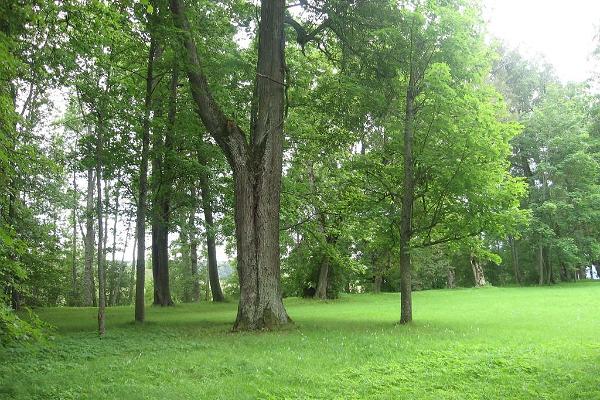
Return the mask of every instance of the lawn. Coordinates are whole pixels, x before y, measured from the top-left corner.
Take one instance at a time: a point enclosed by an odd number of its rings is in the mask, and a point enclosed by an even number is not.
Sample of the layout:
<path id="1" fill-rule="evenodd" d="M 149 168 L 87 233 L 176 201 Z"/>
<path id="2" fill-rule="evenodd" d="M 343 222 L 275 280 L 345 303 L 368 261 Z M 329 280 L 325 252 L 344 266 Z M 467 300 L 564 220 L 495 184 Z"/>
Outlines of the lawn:
<path id="1" fill-rule="evenodd" d="M 101 340 L 96 336 L 96 309 L 57 308 L 38 310 L 40 317 L 57 327 L 50 345 L 0 351 L 0 399 L 11 399 L 417 399 L 600 399 L 600 284 L 592 282 L 548 287 L 463 289 L 415 292 L 414 297 L 414 323 L 409 326 L 396 325 L 399 315 L 399 294 L 348 295 L 330 303 L 288 298 L 285 303 L 296 328 L 287 331 L 256 333 L 233 333 L 229 331 L 236 314 L 236 303 L 179 305 L 173 308 L 147 308 L 147 323 L 142 326 L 131 323 L 133 312 L 131 307 L 110 308 L 107 314 L 107 336 Z"/>

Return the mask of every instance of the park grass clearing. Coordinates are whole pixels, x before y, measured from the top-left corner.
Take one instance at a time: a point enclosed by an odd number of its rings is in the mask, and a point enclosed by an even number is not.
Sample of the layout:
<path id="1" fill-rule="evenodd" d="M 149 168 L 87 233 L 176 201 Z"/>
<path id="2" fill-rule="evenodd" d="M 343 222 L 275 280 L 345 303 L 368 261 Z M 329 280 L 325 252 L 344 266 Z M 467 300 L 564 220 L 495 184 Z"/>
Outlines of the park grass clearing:
<path id="1" fill-rule="evenodd" d="M 180 305 L 170 308 L 147 308 L 147 322 L 142 326 L 132 323 L 133 310 L 130 306 L 107 309 L 107 336 L 100 340 L 96 333 L 96 310 L 92 308 L 54 308 L 37 310 L 42 319 L 57 327 L 50 345 L 0 350 L 0 399 L 387 399 L 600 399 L 600 316 L 597 308 L 600 298 L 600 284 L 592 281 L 548 287 L 439 290 L 414 293 L 414 323 L 409 326 L 396 325 L 399 315 L 399 294 L 347 295 L 336 301 L 322 302 L 292 298 L 284 301 L 297 328 L 278 332 L 230 333 L 236 313 L 236 303 Z"/>

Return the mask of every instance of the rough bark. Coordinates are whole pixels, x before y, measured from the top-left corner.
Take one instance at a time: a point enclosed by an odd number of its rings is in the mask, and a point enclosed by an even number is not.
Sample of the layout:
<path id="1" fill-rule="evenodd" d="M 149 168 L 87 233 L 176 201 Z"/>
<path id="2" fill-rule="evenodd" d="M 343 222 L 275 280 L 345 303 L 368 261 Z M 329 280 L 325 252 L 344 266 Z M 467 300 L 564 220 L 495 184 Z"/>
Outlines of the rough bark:
<path id="1" fill-rule="evenodd" d="M 320 266 L 317 287 L 315 293 L 314 298 L 319 299 L 326 299 L 327 295 L 328 277 L 330 264 L 327 255 L 324 255 Z"/>
<path id="2" fill-rule="evenodd" d="M 401 314 L 400 323 L 404 324 L 412 321 L 412 270 L 410 248 L 410 243 L 412 236 L 412 211 L 414 199 L 415 182 L 413 156 L 414 125 L 416 90 L 416 81 L 415 72 L 411 66 L 406 96 L 406 102 L 403 141 L 403 190 L 400 229 L 400 280 L 401 302 Z"/>
<path id="3" fill-rule="evenodd" d="M 96 306 L 95 284 L 93 268 L 95 232 L 94 231 L 94 171 L 93 166 L 89 166 L 87 172 L 87 184 L 85 218 L 86 220 L 86 232 L 84 242 L 84 259 L 85 257 L 84 271 L 83 300 L 83 306 Z"/>
<path id="4" fill-rule="evenodd" d="M 481 287 L 486 285 L 486 282 L 483 269 L 477 258 L 474 254 L 471 254 L 470 259 L 470 261 L 474 277 L 475 285 L 477 287 Z"/>
<path id="5" fill-rule="evenodd" d="M 236 238 L 238 269 L 240 281 L 240 300 L 234 330 L 249 330 L 273 328 L 291 322 L 282 303 L 280 284 L 279 227 L 280 189 L 281 184 L 284 106 L 284 44 L 283 25 L 285 5 L 285 0 L 263 0 L 261 4 L 256 82 L 252 112 L 250 141 L 235 122 L 227 118 L 213 98 L 202 70 L 196 47 L 181 0 L 170 0 L 170 7 L 181 34 L 187 58 L 186 65 L 193 97 L 200 117 L 206 128 L 223 151 L 233 171 L 234 183 Z"/>
<path id="6" fill-rule="evenodd" d="M 152 211 L 152 263 L 154 279 L 154 305 L 167 306 L 174 305 L 170 293 L 169 268 L 169 245 L 168 241 L 170 221 L 170 216 L 173 170 L 170 154 L 173 150 L 173 136 L 175 127 L 178 73 L 178 67 L 176 63 L 173 67 L 169 89 L 169 101 L 167 123 L 163 139 L 159 131 L 154 132 L 153 148 L 153 194 L 154 198 Z"/>
<path id="7" fill-rule="evenodd" d="M 208 160 L 204 157 L 201 148 L 198 152 L 198 157 L 200 164 L 204 167 L 199 177 L 200 191 L 204 216 L 208 262 L 208 274 L 210 283 L 210 287 L 213 301 L 218 302 L 224 301 L 224 296 L 221 288 L 218 270 L 218 263 L 216 253 L 216 236 L 212 204 L 213 200 L 213 196 L 210 187 L 210 180 Z"/>
<path id="8" fill-rule="evenodd" d="M 156 42 L 152 36 L 148 56 L 146 86 L 146 91 L 144 105 L 144 112 L 142 132 L 142 143 L 140 167 L 139 180 L 139 187 L 137 211 L 136 224 L 137 246 L 136 277 L 135 312 L 135 320 L 142 323 L 145 319 L 144 298 L 145 274 L 145 242 L 147 199 L 147 186 L 150 130 L 150 114 L 152 106 L 152 95 L 154 76 L 153 72 L 154 58 L 156 50 Z"/>

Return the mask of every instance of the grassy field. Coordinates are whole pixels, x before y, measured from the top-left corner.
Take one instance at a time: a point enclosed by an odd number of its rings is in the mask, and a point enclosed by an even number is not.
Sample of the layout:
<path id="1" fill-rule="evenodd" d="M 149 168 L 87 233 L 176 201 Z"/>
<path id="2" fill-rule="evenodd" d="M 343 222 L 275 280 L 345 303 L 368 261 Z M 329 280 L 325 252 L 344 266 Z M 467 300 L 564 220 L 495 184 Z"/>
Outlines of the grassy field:
<path id="1" fill-rule="evenodd" d="M 399 294 L 345 296 L 334 302 L 286 299 L 287 310 L 296 323 L 296 329 L 269 333 L 229 333 L 236 310 L 236 304 L 179 305 L 170 309 L 148 308 L 146 325 L 139 326 L 130 322 L 134 313 L 130 307 L 111 308 L 107 315 L 107 336 L 101 340 L 96 337 L 95 309 L 40 309 L 38 315 L 58 328 L 50 345 L 0 351 L 0 399 L 8 399 L 390 399 L 600 399 L 600 284 L 586 283 L 536 288 L 495 288 L 429 291 L 414 293 L 415 322 L 409 326 L 396 326 L 399 315 Z"/>

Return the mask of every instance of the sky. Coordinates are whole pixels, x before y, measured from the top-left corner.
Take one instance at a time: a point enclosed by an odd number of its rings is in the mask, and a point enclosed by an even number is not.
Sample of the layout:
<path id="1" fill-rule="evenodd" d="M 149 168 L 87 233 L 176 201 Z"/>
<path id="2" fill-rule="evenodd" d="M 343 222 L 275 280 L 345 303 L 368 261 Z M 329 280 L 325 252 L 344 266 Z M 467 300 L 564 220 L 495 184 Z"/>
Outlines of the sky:
<path id="1" fill-rule="evenodd" d="M 596 46 L 596 35 L 600 28 L 600 0 L 483 0 L 484 8 L 484 16 L 488 24 L 489 33 L 500 39 L 511 48 L 517 47 L 527 57 L 541 55 L 554 67 L 557 75 L 562 82 L 582 81 L 590 77 L 595 64 L 590 56 Z"/>

